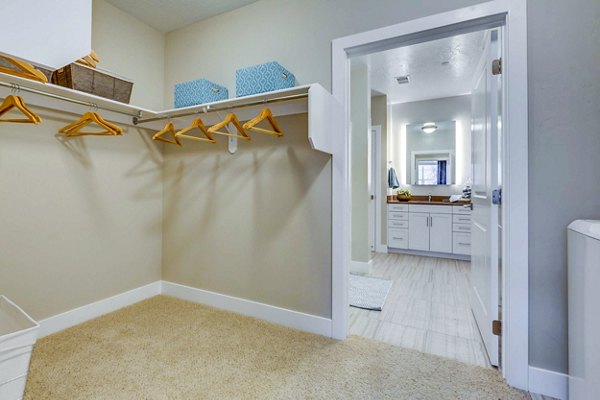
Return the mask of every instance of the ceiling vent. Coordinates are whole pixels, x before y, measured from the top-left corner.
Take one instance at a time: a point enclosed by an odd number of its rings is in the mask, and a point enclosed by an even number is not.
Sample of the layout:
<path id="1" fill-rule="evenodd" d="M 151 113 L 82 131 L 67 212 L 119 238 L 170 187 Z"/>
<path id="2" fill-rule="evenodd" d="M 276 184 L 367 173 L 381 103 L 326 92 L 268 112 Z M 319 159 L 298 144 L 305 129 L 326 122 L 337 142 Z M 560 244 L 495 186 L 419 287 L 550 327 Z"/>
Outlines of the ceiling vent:
<path id="1" fill-rule="evenodd" d="M 401 76 L 395 77 L 395 81 L 396 80 L 398 84 L 405 84 L 409 83 L 410 79 L 410 76 L 408 75 L 403 75 L 405 76 Z"/>

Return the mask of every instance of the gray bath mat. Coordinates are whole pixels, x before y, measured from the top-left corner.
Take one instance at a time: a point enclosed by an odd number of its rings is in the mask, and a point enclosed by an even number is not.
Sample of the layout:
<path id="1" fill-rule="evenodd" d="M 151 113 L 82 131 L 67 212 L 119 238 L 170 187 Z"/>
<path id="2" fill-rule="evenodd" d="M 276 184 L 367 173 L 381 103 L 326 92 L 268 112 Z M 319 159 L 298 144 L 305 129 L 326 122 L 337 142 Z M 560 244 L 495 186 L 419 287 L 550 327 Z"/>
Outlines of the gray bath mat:
<path id="1" fill-rule="evenodd" d="M 364 309 L 379 311 L 381 311 L 386 299 L 392 285 L 392 281 L 386 279 L 369 277 L 350 274 L 349 297 L 349 301 L 351 306 Z"/>

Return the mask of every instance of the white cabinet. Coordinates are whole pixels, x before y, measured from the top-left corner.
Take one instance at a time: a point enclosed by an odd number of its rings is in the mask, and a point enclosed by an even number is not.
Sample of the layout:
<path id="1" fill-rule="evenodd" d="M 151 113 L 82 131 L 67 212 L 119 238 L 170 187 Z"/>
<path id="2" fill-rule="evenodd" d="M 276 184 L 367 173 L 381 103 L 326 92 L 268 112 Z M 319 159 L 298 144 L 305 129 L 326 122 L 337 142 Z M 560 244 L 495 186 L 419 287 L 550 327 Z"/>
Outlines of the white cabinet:
<path id="1" fill-rule="evenodd" d="M 452 253 L 452 214 L 432 214 L 430 216 L 430 251 L 442 253 Z"/>
<path id="2" fill-rule="evenodd" d="M 409 249 L 414 250 L 429 251 L 430 247 L 429 218 L 429 213 L 413 213 L 409 213 Z"/>
<path id="3" fill-rule="evenodd" d="M 461 258 L 471 255 L 471 210 L 461 206 L 443 205 L 409 204 L 388 204 L 388 249 L 408 250 L 418 252 L 428 252 L 440 254 L 455 255 Z"/>
<path id="4" fill-rule="evenodd" d="M 452 253 L 452 214 L 434 213 L 409 212 L 409 249 L 413 250 L 437 252 L 438 253 Z M 429 206 L 435 209 L 438 206 Z"/>

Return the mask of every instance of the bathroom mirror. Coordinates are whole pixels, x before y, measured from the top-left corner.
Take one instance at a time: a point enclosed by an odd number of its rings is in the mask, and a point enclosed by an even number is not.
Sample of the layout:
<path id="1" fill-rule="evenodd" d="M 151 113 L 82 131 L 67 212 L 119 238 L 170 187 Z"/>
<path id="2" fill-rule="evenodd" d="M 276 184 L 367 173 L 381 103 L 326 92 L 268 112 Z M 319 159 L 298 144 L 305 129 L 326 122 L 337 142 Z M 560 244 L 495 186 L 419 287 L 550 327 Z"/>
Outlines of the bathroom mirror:
<path id="1" fill-rule="evenodd" d="M 444 121 L 442 122 L 427 122 L 416 124 L 410 124 L 406 126 L 406 154 L 407 170 L 410 176 L 411 185 L 450 185 L 455 183 L 455 159 L 456 125 L 455 121 Z"/>

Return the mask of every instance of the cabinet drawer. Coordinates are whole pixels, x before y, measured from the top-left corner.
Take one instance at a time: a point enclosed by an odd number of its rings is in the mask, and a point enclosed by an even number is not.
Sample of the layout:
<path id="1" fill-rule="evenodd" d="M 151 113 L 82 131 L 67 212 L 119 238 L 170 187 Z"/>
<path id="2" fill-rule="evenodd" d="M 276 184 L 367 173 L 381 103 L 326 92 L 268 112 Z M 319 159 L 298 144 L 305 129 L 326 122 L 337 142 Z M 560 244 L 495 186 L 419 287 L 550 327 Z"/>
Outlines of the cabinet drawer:
<path id="1" fill-rule="evenodd" d="M 456 232 L 465 232 L 470 233 L 471 231 L 471 224 L 460 224 L 454 223 L 453 226 L 453 231 Z"/>
<path id="2" fill-rule="evenodd" d="M 426 213 L 450 214 L 452 213 L 453 206 L 437 205 L 428 205 L 416 204 L 412 204 L 408 206 L 410 212 Z"/>
<path id="3" fill-rule="evenodd" d="M 391 219 L 398 220 L 408 220 L 408 212 L 394 212 L 390 211 L 389 213 L 388 211 L 388 219 L 393 220 Z"/>
<path id="4" fill-rule="evenodd" d="M 409 221 L 407 220 L 399 220 L 391 219 L 389 220 L 388 221 L 388 228 L 396 228 L 407 229 L 409 225 Z"/>
<path id="5" fill-rule="evenodd" d="M 469 215 L 455 215 L 457 214 L 453 215 L 453 222 L 456 224 L 470 224 L 471 222 L 471 216 Z"/>
<path id="6" fill-rule="evenodd" d="M 408 212 L 409 208 L 408 209 L 408 204 L 388 204 L 388 211 L 391 212 Z"/>
<path id="7" fill-rule="evenodd" d="M 466 208 L 463 206 L 453 206 L 453 214 L 470 215 L 472 210 L 470 208 Z"/>
<path id="8" fill-rule="evenodd" d="M 471 235 L 468 233 L 456 233 L 456 231 L 453 235 L 453 253 L 457 254 L 466 255 L 471 255 Z"/>
<path id="9" fill-rule="evenodd" d="M 393 248 L 404 249 L 408 248 L 408 229 L 388 229 L 388 247 Z"/>

